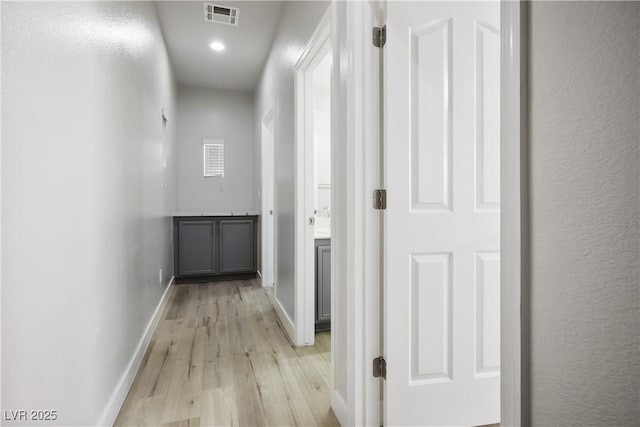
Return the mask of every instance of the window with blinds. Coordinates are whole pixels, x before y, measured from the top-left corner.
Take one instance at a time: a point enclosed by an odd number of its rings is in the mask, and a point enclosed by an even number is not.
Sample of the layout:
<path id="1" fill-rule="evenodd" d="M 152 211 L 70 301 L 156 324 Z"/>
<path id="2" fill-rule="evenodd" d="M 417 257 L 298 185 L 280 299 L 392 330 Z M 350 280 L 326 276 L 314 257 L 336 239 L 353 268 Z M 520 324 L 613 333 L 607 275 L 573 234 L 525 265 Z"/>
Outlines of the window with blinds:
<path id="1" fill-rule="evenodd" d="M 224 146 L 225 144 L 223 140 L 217 140 L 203 139 L 203 146 L 204 168 L 204 177 L 215 177 L 224 178 Z"/>

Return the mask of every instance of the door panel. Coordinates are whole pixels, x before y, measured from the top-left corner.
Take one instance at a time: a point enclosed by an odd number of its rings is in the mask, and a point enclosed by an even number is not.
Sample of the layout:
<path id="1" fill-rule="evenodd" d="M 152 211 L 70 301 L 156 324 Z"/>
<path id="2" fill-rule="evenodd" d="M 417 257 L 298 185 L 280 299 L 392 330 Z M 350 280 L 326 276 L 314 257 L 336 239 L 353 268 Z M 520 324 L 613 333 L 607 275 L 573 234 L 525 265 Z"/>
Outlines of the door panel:
<path id="1" fill-rule="evenodd" d="M 331 251 L 330 240 L 316 241 L 316 302 L 316 323 L 327 322 L 331 321 Z"/>
<path id="2" fill-rule="evenodd" d="M 500 57 L 500 38 L 498 30 L 489 23 L 475 21 L 475 75 L 474 86 L 476 99 L 474 104 L 475 110 L 476 187 L 477 193 L 476 197 L 478 210 L 499 210 L 500 196 L 500 157 L 499 153 L 500 149 L 500 75 L 499 71 Z"/>
<path id="3" fill-rule="evenodd" d="M 499 338 L 499 221 L 499 92 L 500 74 L 499 3 L 419 2 L 388 2 L 384 82 L 387 209 L 385 215 L 385 293 L 384 340 L 387 375 L 385 383 L 385 425 L 479 425 L 499 422 Z"/>
<path id="4" fill-rule="evenodd" d="M 182 276 L 212 274 L 216 272 L 214 246 L 214 220 L 203 220 L 199 221 L 189 220 L 188 221 L 178 221 L 179 255 L 179 275 Z"/>
<path id="5" fill-rule="evenodd" d="M 452 81 L 451 52 L 451 20 L 444 20 L 416 29 L 412 29 L 409 38 L 410 72 L 411 114 L 411 149 L 412 167 L 415 172 L 411 181 L 412 191 L 412 208 L 416 210 L 450 210 L 452 201 L 452 148 L 451 85 Z"/>
<path id="6" fill-rule="evenodd" d="M 251 220 L 219 220 L 220 248 L 220 272 L 224 274 L 233 273 L 250 272 L 254 271 L 254 222 Z"/>

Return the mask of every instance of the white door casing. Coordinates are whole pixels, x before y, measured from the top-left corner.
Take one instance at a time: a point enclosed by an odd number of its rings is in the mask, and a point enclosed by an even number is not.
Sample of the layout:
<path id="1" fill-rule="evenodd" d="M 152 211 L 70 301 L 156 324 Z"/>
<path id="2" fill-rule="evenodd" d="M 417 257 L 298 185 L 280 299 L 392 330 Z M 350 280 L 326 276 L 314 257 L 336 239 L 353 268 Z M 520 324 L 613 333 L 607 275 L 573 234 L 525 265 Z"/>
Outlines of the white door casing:
<path id="1" fill-rule="evenodd" d="M 269 287 L 275 286 L 275 257 L 276 253 L 275 238 L 275 189 L 274 140 L 276 103 L 274 103 L 263 119 L 261 128 L 262 134 L 262 218 L 263 222 L 262 239 L 262 286 Z"/>
<path id="2" fill-rule="evenodd" d="M 479 425 L 500 422 L 500 111 L 500 2 L 388 2 L 384 73 L 385 111 L 385 169 L 387 196 L 385 219 L 384 350 L 387 366 L 384 397 L 384 425 Z"/>
<path id="3" fill-rule="evenodd" d="M 331 50 L 331 15 L 329 9 L 322 18 L 299 59 L 294 67 L 295 129 L 296 134 L 295 149 L 296 172 L 295 181 L 295 298 L 295 333 L 291 340 L 296 345 L 313 345 L 315 338 L 315 278 L 314 199 L 316 183 L 315 175 L 314 132 L 313 72 L 322 60 Z"/>

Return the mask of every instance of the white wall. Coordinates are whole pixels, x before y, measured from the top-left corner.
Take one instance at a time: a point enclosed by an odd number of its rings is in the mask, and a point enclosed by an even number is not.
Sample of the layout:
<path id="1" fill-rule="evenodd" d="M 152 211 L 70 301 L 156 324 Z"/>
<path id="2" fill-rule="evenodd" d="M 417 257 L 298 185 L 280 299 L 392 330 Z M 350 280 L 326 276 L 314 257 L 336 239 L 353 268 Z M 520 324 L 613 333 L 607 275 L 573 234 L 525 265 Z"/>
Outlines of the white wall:
<path id="1" fill-rule="evenodd" d="M 176 207 L 174 82 L 152 2 L 56 2 L 52 3 L 2 2 L 2 201 L 2 409 L 57 409 L 58 421 L 46 425 L 91 425 L 96 424 L 123 374 L 172 274 L 169 212 Z M 162 107 L 170 119 L 164 131 L 161 122 Z M 160 269 L 165 273 L 161 284 L 157 275 Z"/>
<path id="2" fill-rule="evenodd" d="M 276 36 L 258 87 L 256 91 L 255 116 L 255 172 L 256 188 L 260 188 L 261 171 L 260 164 L 261 123 L 265 115 L 276 99 L 277 103 L 274 143 L 275 171 L 275 216 L 277 239 L 277 256 L 276 297 L 290 317 L 295 321 L 294 298 L 294 182 L 295 178 L 294 137 L 294 66 L 304 51 L 307 43 L 329 5 L 329 2 L 303 1 L 305 2 L 288 2 L 285 7 Z M 257 195 L 255 206 L 261 205 Z"/>
<path id="3" fill-rule="evenodd" d="M 253 168 L 254 164 L 254 98 L 252 93 L 179 86 L 178 92 L 178 207 L 180 212 L 240 212 L 257 210 L 254 174 Z M 225 177 L 221 178 L 203 178 L 203 155 L 202 138 L 225 139 Z"/>
<path id="4" fill-rule="evenodd" d="M 531 396 L 532 424 L 538 426 L 637 426 L 640 419 L 640 254 L 639 250 L 640 190 L 640 3 L 582 2 L 531 2 L 530 85 L 531 329 Z"/>

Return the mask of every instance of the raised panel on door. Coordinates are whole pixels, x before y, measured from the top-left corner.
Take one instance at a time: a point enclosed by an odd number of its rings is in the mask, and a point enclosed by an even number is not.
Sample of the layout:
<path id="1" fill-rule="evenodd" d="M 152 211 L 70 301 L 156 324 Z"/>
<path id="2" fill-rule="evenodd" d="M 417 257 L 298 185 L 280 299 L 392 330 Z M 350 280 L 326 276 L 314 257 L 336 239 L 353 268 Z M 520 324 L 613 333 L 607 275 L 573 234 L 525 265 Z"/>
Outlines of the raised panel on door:
<path id="1" fill-rule="evenodd" d="M 231 273 L 249 273 L 255 271 L 254 231 L 254 220 L 219 220 L 220 252 L 220 273 L 224 274 Z"/>
<path id="2" fill-rule="evenodd" d="M 500 253 L 496 251 L 476 253 L 475 310 L 476 319 L 475 320 L 476 328 L 475 341 L 476 345 L 475 354 L 475 370 L 474 375 L 478 377 L 487 376 L 499 376 L 500 370 Z"/>
<path id="3" fill-rule="evenodd" d="M 500 73 L 495 71 L 500 61 L 500 40 L 499 31 L 489 23 L 481 20 L 476 20 L 474 24 L 475 30 L 475 74 L 474 84 L 475 100 L 474 104 L 475 114 L 475 131 L 476 175 L 475 179 L 476 191 L 476 210 L 499 210 L 500 202 Z"/>
<path id="4" fill-rule="evenodd" d="M 212 220 L 184 220 L 178 222 L 178 276 L 203 275 L 215 273 L 214 223 Z"/>
<path id="5" fill-rule="evenodd" d="M 411 342 L 413 347 L 411 351 L 411 381 L 436 382 L 446 380 L 451 380 L 452 370 L 452 291 L 452 253 L 447 253 L 412 254 L 411 289 Z"/>
<path id="6" fill-rule="evenodd" d="M 384 48 L 385 154 L 387 205 L 385 216 L 384 354 L 387 364 L 384 399 L 384 425 L 481 425 L 499 422 L 500 401 L 499 318 L 499 180 L 499 29 L 500 7 L 498 2 L 391 2 L 387 3 L 387 42 Z"/>
<path id="7" fill-rule="evenodd" d="M 316 323 L 330 322 L 331 318 L 331 248 L 330 244 L 319 244 L 316 249 Z"/>

